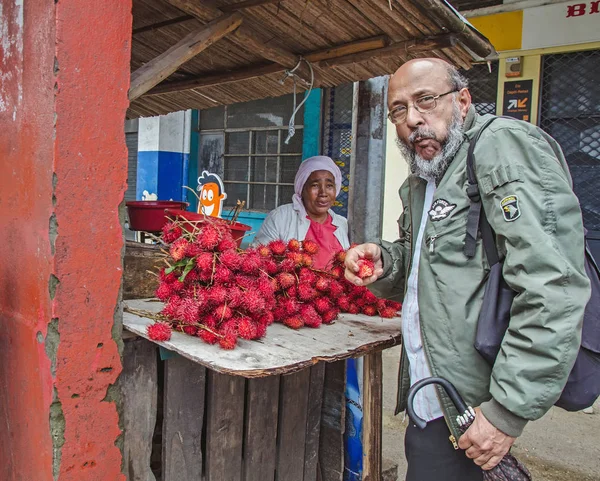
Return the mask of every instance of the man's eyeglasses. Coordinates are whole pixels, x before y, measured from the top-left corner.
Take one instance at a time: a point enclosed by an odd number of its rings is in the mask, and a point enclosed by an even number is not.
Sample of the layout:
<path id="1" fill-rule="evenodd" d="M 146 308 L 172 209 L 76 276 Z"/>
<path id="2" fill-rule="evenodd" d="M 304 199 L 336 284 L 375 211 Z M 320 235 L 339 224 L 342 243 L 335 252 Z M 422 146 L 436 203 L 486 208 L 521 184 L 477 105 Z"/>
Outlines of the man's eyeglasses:
<path id="1" fill-rule="evenodd" d="M 420 113 L 426 113 L 434 110 L 437 106 L 438 99 L 445 96 L 460 91 L 455 89 L 451 91 L 441 94 L 435 96 L 429 95 L 424 96 L 416 100 L 413 104 L 414 108 Z M 405 122 L 407 117 L 409 106 L 400 105 L 396 107 L 388 113 L 388 118 L 393 124 L 397 124 Z"/>

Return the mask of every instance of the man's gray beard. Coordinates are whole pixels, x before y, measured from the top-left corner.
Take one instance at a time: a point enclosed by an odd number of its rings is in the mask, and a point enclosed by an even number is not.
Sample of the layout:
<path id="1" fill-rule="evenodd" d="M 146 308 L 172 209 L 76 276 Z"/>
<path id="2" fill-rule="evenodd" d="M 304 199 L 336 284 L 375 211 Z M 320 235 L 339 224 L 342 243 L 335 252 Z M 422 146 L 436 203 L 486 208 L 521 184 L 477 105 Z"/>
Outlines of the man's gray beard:
<path id="1" fill-rule="evenodd" d="M 463 141 L 463 121 L 458 104 L 454 100 L 453 105 L 453 114 L 451 122 L 448 128 L 448 132 L 446 140 L 442 144 L 442 149 L 432 160 L 427 160 L 421 157 L 416 151 L 412 143 L 418 138 L 429 138 L 437 140 L 433 131 L 425 127 L 420 127 L 412 133 L 409 138 L 410 144 L 405 144 L 400 138 L 396 137 L 396 143 L 399 150 L 409 164 L 411 172 L 421 177 L 439 181 L 442 177 L 453 158 Z"/>

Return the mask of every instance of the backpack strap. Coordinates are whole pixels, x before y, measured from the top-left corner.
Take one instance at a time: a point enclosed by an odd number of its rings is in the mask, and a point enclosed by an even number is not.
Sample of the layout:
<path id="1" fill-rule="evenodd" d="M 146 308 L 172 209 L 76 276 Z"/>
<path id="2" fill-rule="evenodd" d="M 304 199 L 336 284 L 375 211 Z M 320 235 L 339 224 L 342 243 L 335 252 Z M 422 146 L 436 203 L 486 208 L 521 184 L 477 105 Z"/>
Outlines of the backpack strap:
<path id="1" fill-rule="evenodd" d="M 477 234 L 480 229 L 482 236 L 487 258 L 490 265 L 494 265 L 499 259 L 493 232 L 482 209 L 482 205 L 479 187 L 477 181 L 475 170 L 475 164 L 474 151 L 477 143 L 482 133 L 497 117 L 493 117 L 486 121 L 476 133 L 470 143 L 467 155 L 467 170 L 468 184 L 466 192 L 470 200 L 470 205 L 467 220 L 467 226 L 463 252 L 469 258 L 474 257 L 476 248 Z"/>

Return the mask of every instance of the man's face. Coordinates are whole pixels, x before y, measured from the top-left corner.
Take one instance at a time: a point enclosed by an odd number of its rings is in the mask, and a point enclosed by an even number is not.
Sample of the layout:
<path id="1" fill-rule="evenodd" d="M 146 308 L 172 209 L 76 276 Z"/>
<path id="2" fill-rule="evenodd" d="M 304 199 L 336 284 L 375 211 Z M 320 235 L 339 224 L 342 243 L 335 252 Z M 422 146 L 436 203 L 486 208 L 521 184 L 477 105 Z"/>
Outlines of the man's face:
<path id="1" fill-rule="evenodd" d="M 422 113 L 415 108 L 415 103 L 427 96 L 435 96 L 446 93 L 452 90 L 449 81 L 446 67 L 442 64 L 425 60 L 419 60 L 410 62 L 402 66 L 390 80 L 388 95 L 388 108 L 390 112 L 399 106 L 407 107 L 406 117 L 405 121 L 395 124 L 398 139 L 401 143 L 400 147 L 419 162 L 423 164 L 430 162 L 441 162 L 445 160 L 441 157 L 448 155 L 447 145 L 449 138 L 449 134 L 453 134 L 453 143 L 456 143 L 456 131 L 462 127 L 462 123 L 470 105 L 470 96 L 467 89 L 439 97 L 435 102 L 435 109 Z M 414 159 L 408 159 L 412 164 Z"/>

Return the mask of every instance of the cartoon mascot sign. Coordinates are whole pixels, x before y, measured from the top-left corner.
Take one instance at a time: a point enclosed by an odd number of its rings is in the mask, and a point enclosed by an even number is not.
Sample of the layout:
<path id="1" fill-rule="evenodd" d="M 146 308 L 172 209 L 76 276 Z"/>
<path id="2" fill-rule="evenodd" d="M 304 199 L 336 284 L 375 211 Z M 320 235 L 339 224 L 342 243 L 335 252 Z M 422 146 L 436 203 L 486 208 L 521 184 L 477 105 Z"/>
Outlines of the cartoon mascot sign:
<path id="1" fill-rule="evenodd" d="M 199 203 L 198 212 L 200 212 L 207 216 L 221 217 L 223 203 L 227 196 L 224 190 L 222 179 L 217 175 L 204 170 L 198 179 Z"/>

